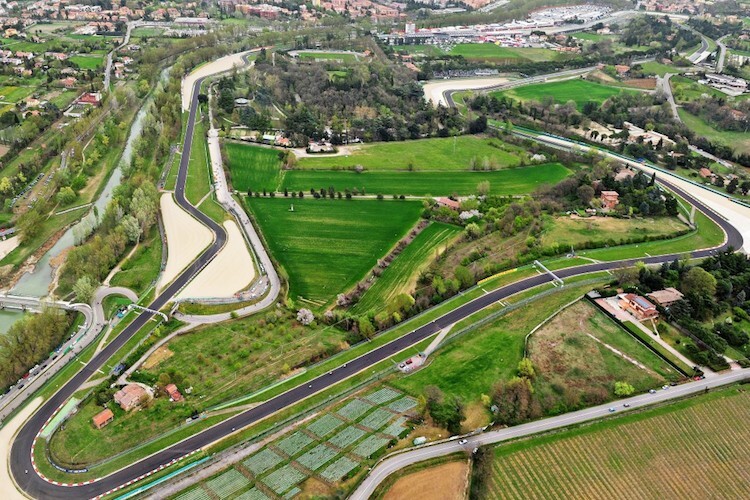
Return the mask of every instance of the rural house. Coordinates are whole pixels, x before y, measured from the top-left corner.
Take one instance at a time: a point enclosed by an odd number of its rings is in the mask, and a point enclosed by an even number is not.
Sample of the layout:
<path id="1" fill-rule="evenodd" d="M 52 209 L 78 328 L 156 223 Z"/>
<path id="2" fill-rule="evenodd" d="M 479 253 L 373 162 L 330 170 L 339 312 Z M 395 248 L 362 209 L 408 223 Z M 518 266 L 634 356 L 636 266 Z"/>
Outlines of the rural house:
<path id="1" fill-rule="evenodd" d="M 110 423 L 114 419 L 114 415 L 112 411 L 108 408 L 93 416 L 92 420 L 93 424 L 96 429 L 100 429 Z"/>
<path id="2" fill-rule="evenodd" d="M 629 293 L 620 296 L 620 304 L 622 308 L 632 313 L 638 320 L 653 319 L 658 318 L 658 312 L 655 305 L 653 304 L 645 298 L 635 294 Z"/>
<path id="3" fill-rule="evenodd" d="M 646 295 L 646 296 L 655 302 L 665 308 L 669 308 L 671 305 L 680 300 L 684 297 L 682 293 L 678 290 L 672 287 L 664 289 L 655 291 Z"/>
<path id="4" fill-rule="evenodd" d="M 124 387 L 115 393 L 114 400 L 124 411 L 129 411 L 139 406 L 144 399 L 150 397 L 144 388 L 137 384 L 129 384 Z"/>
<path id="5" fill-rule="evenodd" d="M 603 208 L 611 210 L 615 208 L 619 202 L 619 193 L 616 191 L 602 191 L 600 197 Z"/>
<path id="6" fill-rule="evenodd" d="M 172 401 L 177 402 L 182 401 L 183 397 L 177 388 L 175 384 L 168 384 L 164 389 Z"/>

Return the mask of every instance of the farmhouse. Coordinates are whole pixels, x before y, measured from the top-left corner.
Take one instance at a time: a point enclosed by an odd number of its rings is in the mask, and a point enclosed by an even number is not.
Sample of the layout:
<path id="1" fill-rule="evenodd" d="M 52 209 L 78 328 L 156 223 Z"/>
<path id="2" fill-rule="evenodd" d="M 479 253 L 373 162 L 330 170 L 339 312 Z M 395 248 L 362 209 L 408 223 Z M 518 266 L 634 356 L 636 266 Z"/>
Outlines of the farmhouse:
<path id="1" fill-rule="evenodd" d="M 115 393 L 114 397 L 114 401 L 121 406 L 122 410 L 129 411 L 139 406 L 144 399 L 149 398 L 149 394 L 144 388 L 137 384 L 128 384 L 120 390 Z"/>
<path id="2" fill-rule="evenodd" d="M 611 210 L 615 208 L 619 202 L 619 193 L 616 191 L 602 191 L 600 197 L 603 208 Z"/>
<path id="3" fill-rule="evenodd" d="M 108 408 L 93 416 L 92 421 L 95 428 L 100 429 L 105 426 L 109 424 L 114 419 L 114 415 L 112 411 Z"/>
<path id="4" fill-rule="evenodd" d="M 177 402 L 182 401 L 183 397 L 177 388 L 175 384 L 168 384 L 164 389 L 172 401 Z"/>
<path id="5" fill-rule="evenodd" d="M 456 201 L 446 197 L 442 197 L 437 199 L 437 202 L 439 206 L 449 208 L 453 210 L 459 210 L 460 206 L 459 202 Z"/>
<path id="6" fill-rule="evenodd" d="M 633 314 L 638 320 L 650 319 L 654 319 L 658 317 L 658 312 L 655 305 L 653 304 L 645 298 L 635 294 L 629 293 L 620 296 L 620 304 L 623 309 L 627 310 Z"/>
<path id="7" fill-rule="evenodd" d="M 684 297 L 682 293 L 678 290 L 672 287 L 664 289 L 655 291 L 646 295 L 651 299 L 658 304 L 665 308 L 667 308 Z"/>

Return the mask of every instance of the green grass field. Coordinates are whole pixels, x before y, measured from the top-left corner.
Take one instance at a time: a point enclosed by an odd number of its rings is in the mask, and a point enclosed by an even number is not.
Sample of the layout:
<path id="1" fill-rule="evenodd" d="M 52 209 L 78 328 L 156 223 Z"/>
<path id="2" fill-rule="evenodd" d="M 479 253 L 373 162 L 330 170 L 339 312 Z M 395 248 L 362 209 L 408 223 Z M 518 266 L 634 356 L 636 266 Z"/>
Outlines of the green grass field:
<path id="1" fill-rule="evenodd" d="M 188 201 L 195 206 L 210 190 L 211 180 L 209 169 L 209 164 L 207 142 L 206 138 L 205 127 L 202 121 L 198 121 L 195 125 L 189 162 L 185 194 Z"/>
<path id="2" fill-rule="evenodd" d="M 352 312 L 358 314 L 369 312 L 378 312 L 395 297 L 400 294 L 412 292 L 419 274 L 454 237 L 461 233 L 461 227 L 436 222 L 424 229 L 397 257 L 361 298 L 359 302 L 353 307 Z"/>
<path id="3" fill-rule="evenodd" d="M 691 102 L 700 98 L 705 94 L 717 97 L 727 97 L 723 93 L 709 86 L 701 84 L 689 78 L 682 76 L 675 76 L 670 79 L 670 83 L 674 97 L 677 103 Z"/>
<path id="4" fill-rule="evenodd" d="M 341 62 L 345 63 L 357 61 L 357 56 L 352 53 L 345 53 L 323 52 L 325 51 L 317 52 L 309 51 L 311 52 L 299 52 L 298 57 L 303 60 L 321 61 L 330 62 Z"/>
<path id="5" fill-rule="evenodd" d="M 559 58 L 559 53 L 549 49 L 539 48 L 526 48 L 504 47 L 490 43 L 467 43 L 454 46 L 450 51 L 450 55 L 457 56 L 462 56 L 470 60 L 492 61 L 496 62 L 509 61 L 509 62 L 526 60 L 535 62 L 555 60 Z"/>
<path id="6" fill-rule="evenodd" d="M 259 226 L 274 257 L 284 269 L 289 279 L 291 298 L 295 300 L 301 297 L 322 306 L 331 302 L 338 293 L 346 291 L 366 274 L 416 222 L 422 209 L 422 202 L 402 201 L 352 200 L 317 200 L 309 198 L 301 199 L 277 198 L 248 198 L 247 203 Z M 292 204 L 295 211 L 289 211 Z"/>
<path id="7" fill-rule="evenodd" d="M 690 498 L 699 490 L 705 498 L 747 498 L 750 494 L 750 486 L 745 472 L 750 464 L 750 448 L 739 444 L 750 440 L 750 428 L 744 424 L 750 416 L 750 395 L 741 387 L 732 387 L 652 409 L 643 411 L 552 434 L 522 440 L 495 448 L 495 462 L 488 493 L 488 498 L 550 498 L 563 496 L 567 498 Z"/>
<path id="8" fill-rule="evenodd" d="M 616 241 L 636 235 L 640 237 L 658 237 L 670 235 L 690 229 L 675 217 L 654 217 L 638 219 L 621 219 L 610 217 L 583 218 L 573 219 L 569 217 L 557 217 L 547 223 L 541 238 L 541 243 L 543 247 L 559 243 L 567 245 L 579 245 L 585 242 L 605 242 L 610 239 Z"/>
<path id="9" fill-rule="evenodd" d="M 437 56 L 444 55 L 445 51 L 436 46 L 432 45 L 420 44 L 415 44 L 413 45 L 399 45 L 393 46 L 393 50 L 397 52 L 404 51 L 410 54 L 416 55 L 433 56 Z"/>
<path id="10" fill-rule="evenodd" d="M 76 92 L 67 90 L 65 90 L 50 99 L 50 102 L 56 105 L 59 109 L 63 110 L 67 108 L 73 101 L 77 96 Z"/>
<path id="11" fill-rule="evenodd" d="M 223 145 L 228 159 L 228 166 L 231 178 L 231 185 L 236 189 L 242 192 L 247 192 L 249 188 L 254 191 L 271 190 L 276 190 L 280 183 L 282 175 L 281 168 L 281 163 L 278 156 L 280 151 L 274 149 L 257 146 L 241 144 L 226 141 Z"/>
<path id="12" fill-rule="evenodd" d="M 577 109 L 581 110 L 586 102 L 591 101 L 598 103 L 602 103 L 610 97 L 626 92 L 634 92 L 625 89 L 592 82 L 578 78 L 556 82 L 538 84 L 525 86 L 501 92 L 492 93 L 495 95 L 501 95 L 525 102 L 530 101 L 536 101 L 541 102 L 544 98 L 551 97 L 556 103 L 563 104 L 569 101 L 575 102 Z"/>
<path id="13" fill-rule="evenodd" d="M 104 56 L 100 55 L 78 55 L 70 58 L 70 62 L 71 61 L 82 69 L 87 70 L 96 70 L 104 65 Z"/>
<path id="14" fill-rule="evenodd" d="M 433 171 L 470 170 L 472 158 L 482 162 L 486 158 L 498 168 L 513 167 L 519 165 L 521 159 L 527 156 L 521 148 L 505 143 L 498 139 L 466 135 L 450 138 L 434 138 L 397 142 L 375 143 L 361 145 L 349 155 L 333 156 L 313 156 L 300 158 L 297 165 L 298 169 L 344 169 L 360 165 L 369 170 L 428 170 Z"/>
<path id="15" fill-rule="evenodd" d="M 750 153 L 750 134 L 732 131 L 721 131 L 716 129 L 710 125 L 701 118 L 683 109 L 678 109 L 679 116 L 686 125 L 697 134 L 704 137 L 709 140 L 731 147 L 739 152 Z"/>
<path id="16" fill-rule="evenodd" d="M 429 195 L 438 196 L 454 194 L 461 195 L 476 194 L 477 183 L 484 181 L 490 181 L 491 193 L 509 195 L 528 194 L 541 185 L 558 183 L 572 173 L 569 169 L 558 163 L 550 163 L 538 165 L 486 172 L 392 172 L 377 172 L 367 171 L 360 173 L 349 171 L 317 171 L 295 170 L 286 172 L 281 187 L 308 192 L 312 188 L 317 190 L 331 186 L 340 191 L 356 188 L 360 191 L 364 189 L 366 194 L 403 195 L 425 196 Z"/>
<path id="17" fill-rule="evenodd" d="M 682 68 L 675 66 L 665 64 L 654 61 L 651 61 L 641 64 L 643 70 L 646 74 L 657 75 L 663 77 L 667 73 L 680 73 L 686 70 L 688 68 Z"/>
<path id="18" fill-rule="evenodd" d="M 25 98 L 33 93 L 35 89 L 32 87 L 25 87 L 5 86 L 0 88 L 0 101 L 15 103 Z"/>

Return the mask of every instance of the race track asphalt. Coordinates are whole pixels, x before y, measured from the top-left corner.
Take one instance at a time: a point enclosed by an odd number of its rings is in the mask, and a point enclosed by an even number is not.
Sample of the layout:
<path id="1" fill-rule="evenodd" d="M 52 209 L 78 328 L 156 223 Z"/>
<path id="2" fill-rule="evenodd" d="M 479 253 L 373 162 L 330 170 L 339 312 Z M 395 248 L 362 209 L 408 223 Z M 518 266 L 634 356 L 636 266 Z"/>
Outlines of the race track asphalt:
<path id="1" fill-rule="evenodd" d="M 46 481 L 33 471 L 30 452 L 34 438 L 54 411 L 140 328 L 152 317 L 146 312 L 140 316 L 36 412 L 20 431 L 11 449 L 11 471 L 18 486 L 31 497 L 49 499 L 75 499 L 96 497 L 185 455 L 315 394 L 392 356 L 430 336 L 443 328 L 509 296 L 553 280 L 549 274 L 539 274 L 493 291 L 453 310 L 434 321 L 363 355 L 330 372 L 267 401 L 108 476 L 92 483 L 73 487 L 57 485 Z M 191 142 L 186 140 L 180 165 L 176 195 L 178 203 L 213 230 L 217 239 L 202 256 L 172 283 L 151 305 L 151 309 L 159 309 L 217 253 L 225 241 L 226 235 L 221 227 L 186 202 L 184 192 Z M 691 252 L 694 258 L 706 257 L 723 250 L 741 248 L 743 243 L 742 235 L 729 223 L 692 196 L 666 181 L 659 178 L 661 183 L 678 194 L 717 223 L 727 235 L 724 244 L 714 249 L 702 249 Z M 685 255 L 680 253 L 652 257 L 590 264 L 556 271 L 556 275 L 563 279 L 584 274 L 630 266 L 638 262 L 656 264 L 672 261 Z M 201 82 L 197 81 L 194 90 L 188 125 L 185 137 L 191 139 L 197 106 L 198 89 Z"/>

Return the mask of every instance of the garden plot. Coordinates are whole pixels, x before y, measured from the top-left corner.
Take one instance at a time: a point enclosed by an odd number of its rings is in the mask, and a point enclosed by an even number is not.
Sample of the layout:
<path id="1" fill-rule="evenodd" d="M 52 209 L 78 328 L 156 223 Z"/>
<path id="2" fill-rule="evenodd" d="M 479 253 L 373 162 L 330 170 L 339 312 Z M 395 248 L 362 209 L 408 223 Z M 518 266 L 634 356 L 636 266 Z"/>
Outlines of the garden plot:
<path id="1" fill-rule="evenodd" d="M 221 498 L 225 498 L 237 492 L 250 485 L 250 481 L 236 469 L 230 469 L 230 470 L 207 482 L 207 486 L 210 490 Z"/>
<path id="2" fill-rule="evenodd" d="M 272 450 L 267 448 L 251 456 L 241 463 L 242 465 L 257 476 L 267 471 L 272 469 L 283 461 L 283 458 Z"/>
<path id="3" fill-rule="evenodd" d="M 349 420 L 355 420 L 370 410 L 373 406 L 365 401 L 358 399 L 354 399 L 341 408 L 337 411 L 338 415 L 339 415 Z"/>
<path id="4" fill-rule="evenodd" d="M 382 432 L 383 434 L 391 436 L 395 438 L 399 438 L 404 432 L 408 428 L 404 425 L 407 421 L 407 417 L 400 417 L 397 419 L 386 428 Z"/>
<path id="5" fill-rule="evenodd" d="M 345 423 L 338 418 L 329 414 L 327 414 L 322 417 L 311 424 L 306 428 L 311 432 L 320 438 L 322 438 L 328 435 Z"/>
<path id="6" fill-rule="evenodd" d="M 387 405 L 388 408 L 396 412 L 401 413 L 408 411 L 417 406 L 417 402 L 416 399 L 407 396 L 398 400 L 394 401 Z"/>
<path id="7" fill-rule="evenodd" d="M 311 437 L 300 431 L 298 431 L 281 441 L 277 446 L 277 447 L 290 456 L 296 455 L 301 450 L 314 441 Z"/>
<path id="8" fill-rule="evenodd" d="M 308 469 L 314 471 L 320 468 L 336 456 L 339 455 L 337 451 L 329 447 L 325 444 L 319 444 L 319 445 L 305 453 L 296 459 L 296 462 Z"/>
<path id="9" fill-rule="evenodd" d="M 248 491 L 244 493 L 239 496 L 235 497 L 235 500 L 270 500 L 268 496 L 261 491 L 256 488 L 253 488 Z"/>
<path id="10" fill-rule="evenodd" d="M 344 429 L 329 440 L 329 443 L 341 449 L 347 448 L 356 442 L 366 434 L 367 432 L 356 427 L 351 426 Z"/>
<path id="11" fill-rule="evenodd" d="M 393 413 L 382 408 L 378 408 L 357 423 L 373 431 L 377 431 L 384 426 L 394 417 Z"/>
<path id="12" fill-rule="evenodd" d="M 277 494 L 282 495 L 308 477 L 306 475 L 295 468 L 290 464 L 289 464 L 282 467 L 265 477 L 262 482 Z"/>
<path id="13" fill-rule="evenodd" d="M 402 395 L 400 392 L 387 387 L 385 387 L 369 395 L 365 396 L 365 399 L 377 405 L 381 405 L 398 397 Z"/>
<path id="14" fill-rule="evenodd" d="M 354 454 L 363 458 L 367 458 L 387 445 L 389 441 L 389 439 L 373 435 L 371 435 L 359 444 L 353 451 Z"/>
<path id="15" fill-rule="evenodd" d="M 338 482 L 349 473 L 357 467 L 358 467 L 359 463 L 352 460 L 345 456 L 343 456 L 331 464 L 321 473 L 321 477 L 330 482 Z"/>

